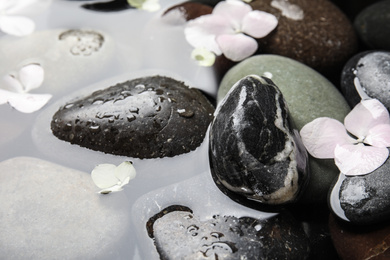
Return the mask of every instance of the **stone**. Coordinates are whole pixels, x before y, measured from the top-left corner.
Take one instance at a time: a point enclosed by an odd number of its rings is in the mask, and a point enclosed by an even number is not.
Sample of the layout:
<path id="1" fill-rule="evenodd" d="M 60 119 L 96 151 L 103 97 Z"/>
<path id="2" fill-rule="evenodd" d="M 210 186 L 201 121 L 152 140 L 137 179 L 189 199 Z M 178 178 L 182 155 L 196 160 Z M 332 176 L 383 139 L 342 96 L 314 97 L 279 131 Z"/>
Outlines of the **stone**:
<path id="1" fill-rule="evenodd" d="M 329 227 L 332 239 L 340 259 L 369 259 L 384 260 L 390 258 L 390 227 L 388 223 L 383 223 L 382 225 L 366 226 L 355 226 L 347 225 L 331 215 L 329 219 Z"/>
<path id="2" fill-rule="evenodd" d="M 130 210 L 122 206 L 128 203 L 126 195 L 119 193 L 104 196 L 97 194 L 98 189 L 92 181 L 90 174 L 31 157 L 16 157 L 0 162 L 0 245 L 0 253 L 3 259 L 96 259 L 120 258 L 122 254 L 131 254 L 134 248 L 128 237 L 130 229 Z"/>
<path id="3" fill-rule="evenodd" d="M 294 216 L 288 210 L 281 213 L 265 212 L 249 208 L 233 201 L 223 194 L 214 184 L 209 169 L 189 179 L 156 190 L 142 196 L 136 201 L 132 209 L 132 219 L 137 230 L 137 241 L 139 241 L 141 259 L 216 259 L 216 255 L 221 259 L 304 259 L 309 256 L 310 244 L 304 229 Z M 207 251 L 208 257 L 203 255 L 200 251 Z M 202 244 L 209 244 L 202 248 Z"/>
<path id="4" fill-rule="evenodd" d="M 378 99 L 390 111 L 390 52 L 384 51 L 366 51 L 354 55 L 345 65 L 342 72 L 340 88 L 348 103 L 352 107 L 356 106 L 362 99 L 361 94 L 363 97 L 367 97 Z M 358 79 L 358 83 L 354 82 Z"/>
<path id="5" fill-rule="evenodd" d="M 198 90 L 187 86 L 182 82 L 169 77 L 157 76 L 149 76 L 135 79 L 120 83 L 105 89 L 96 91 L 89 95 L 69 102 L 61 107 L 53 116 L 51 127 L 53 134 L 60 139 L 80 146 L 110 154 L 121 155 L 138 158 L 150 158 L 171 157 L 195 150 L 203 141 L 207 128 L 213 117 L 214 108 L 204 95 Z"/>
<path id="6" fill-rule="evenodd" d="M 173 6 L 164 11 L 162 17 L 171 15 L 170 14 L 170 12 L 177 13 L 175 12 L 179 12 L 182 19 L 179 21 L 183 21 L 183 22 L 191 20 L 203 15 L 206 15 L 212 13 L 213 8 L 211 6 L 204 4 L 196 2 L 192 2 L 188 1 L 190 2 L 184 2 Z M 177 15 L 173 14 L 173 17 Z"/>
<path id="7" fill-rule="evenodd" d="M 352 24 L 343 12 L 331 2 L 327 0 L 318 0 L 315 5 L 309 0 L 292 0 L 288 1 L 280 0 L 257 0 L 250 3 L 253 9 L 268 12 L 274 14 L 278 19 L 278 25 L 275 31 L 263 39 L 259 39 L 259 47 L 260 53 L 275 54 L 291 58 L 301 62 L 315 69 L 328 77 L 332 77 L 339 72 L 345 63 L 357 50 L 357 38 Z"/>
<path id="8" fill-rule="evenodd" d="M 128 2 L 127 0 L 112 0 L 107 2 L 103 2 L 87 3 L 80 6 L 84 8 L 86 8 L 85 9 L 94 11 L 103 12 L 114 12 L 121 11 L 133 8 Z"/>
<path id="9" fill-rule="evenodd" d="M 288 108 L 278 87 L 268 78 L 252 75 L 240 79 L 231 89 L 225 97 L 218 105 L 210 130 L 209 152 L 211 172 L 217 184 L 228 196 L 241 198 L 267 205 L 281 205 L 295 202 L 303 191 L 309 177 L 308 166 L 308 155 L 300 139 L 299 134 L 290 118 Z"/>
<path id="10" fill-rule="evenodd" d="M 388 174 L 390 170 L 390 161 L 389 159 L 381 166 L 372 172 L 368 174 L 360 176 L 347 176 L 342 173 L 332 188 L 329 197 L 329 204 L 333 212 L 342 220 L 358 225 L 366 225 L 380 223 L 388 220 L 390 216 L 390 182 L 388 178 Z"/>
<path id="11" fill-rule="evenodd" d="M 389 15 L 390 9 L 390 1 L 387 0 L 374 3 L 367 7 L 359 13 L 356 17 L 354 21 L 354 27 L 359 37 L 368 47 L 372 49 L 383 50 L 390 50 L 390 40 L 387 34 L 390 29 L 390 19 Z"/>
<path id="12" fill-rule="evenodd" d="M 320 74 L 309 67 L 301 63 L 286 57 L 275 55 L 266 55 L 264 54 L 251 57 L 243 61 L 229 70 L 221 82 L 217 99 L 219 103 L 229 90 L 238 80 L 247 75 L 256 74 L 254 75 L 268 76 L 278 87 L 282 93 L 289 108 L 290 115 L 299 131 L 306 124 L 319 117 L 328 117 L 336 119 L 343 122 L 344 118 L 350 111 L 350 107 L 338 89 L 328 80 Z M 327 195 L 333 181 L 339 175 L 339 170 L 331 159 L 326 160 L 313 158 L 309 154 L 309 159 L 311 175 L 308 186 L 300 201 L 305 202 L 326 203 L 327 199 Z"/>

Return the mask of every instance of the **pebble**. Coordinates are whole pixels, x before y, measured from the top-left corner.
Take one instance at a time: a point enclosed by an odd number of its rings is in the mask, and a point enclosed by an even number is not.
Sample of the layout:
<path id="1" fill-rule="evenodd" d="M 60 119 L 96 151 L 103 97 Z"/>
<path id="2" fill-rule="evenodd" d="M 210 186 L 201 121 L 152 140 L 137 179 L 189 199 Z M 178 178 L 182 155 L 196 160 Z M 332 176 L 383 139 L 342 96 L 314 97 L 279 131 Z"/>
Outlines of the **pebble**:
<path id="1" fill-rule="evenodd" d="M 390 29 L 390 0 L 381 1 L 368 6 L 359 13 L 356 17 L 354 21 L 354 27 L 359 37 L 368 47 L 372 49 L 383 50 L 390 50 L 390 40 L 388 36 L 388 33 Z"/>
<path id="2" fill-rule="evenodd" d="M 342 72 L 340 88 L 347 101 L 351 107 L 356 106 L 361 100 L 361 99 L 366 97 L 378 99 L 390 111 L 390 52 L 386 51 L 366 51 L 357 54 L 350 59 L 345 65 Z"/>
<path id="3" fill-rule="evenodd" d="M 31 157 L 16 157 L 0 162 L 0 245 L 0 256 L 5 259 L 109 259 L 119 258 L 124 254 L 130 254 L 135 249 L 127 238 L 130 227 L 129 209 L 122 206 L 128 204 L 126 196 L 120 193 L 104 196 L 97 194 L 98 189 L 92 181 L 90 174 L 68 168 L 46 161 Z"/>
<path id="4" fill-rule="evenodd" d="M 340 92 L 331 82 L 308 66 L 289 58 L 276 55 L 266 55 L 264 54 L 251 57 L 240 63 L 229 70 L 221 82 L 218 94 L 219 103 L 229 90 L 238 80 L 247 75 L 254 74 L 271 78 L 281 91 L 288 106 L 291 117 L 299 131 L 306 124 L 318 117 L 328 117 L 336 119 L 342 122 L 350 110 L 349 106 Z M 311 174 L 308 186 L 300 201 L 305 202 L 317 202 L 326 203 L 329 189 L 333 181 L 339 175 L 339 170 L 331 159 L 326 160 L 313 158 L 309 155 Z"/>
<path id="5" fill-rule="evenodd" d="M 53 116 L 51 127 L 53 134 L 60 139 L 84 147 L 101 152 L 138 158 L 152 158 L 171 157 L 195 150 L 203 141 L 207 128 L 213 117 L 214 108 L 204 95 L 198 90 L 187 86 L 182 82 L 169 77 L 157 76 L 149 76 L 135 79 L 117 84 L 108 88 L 96 91 L 89 95 L 69 102 L 61 107 Z"/>
<path id="6" fill-rule="evenodd" d="M 251 201 L 255 201 L 267 205 L 280 205 L 295 202 L 304 189 L 309 177 L 308 162 L 308 155 L 300 139 L 299 134 L 291 120 L 287 106 L 279 89 L 269 78 L 251 75 L 243 78 L 238 81 L 219 104 L 210 128 L 210 159 L 211 171 L 219 187 L 231 197 L 246 198 Z"/>

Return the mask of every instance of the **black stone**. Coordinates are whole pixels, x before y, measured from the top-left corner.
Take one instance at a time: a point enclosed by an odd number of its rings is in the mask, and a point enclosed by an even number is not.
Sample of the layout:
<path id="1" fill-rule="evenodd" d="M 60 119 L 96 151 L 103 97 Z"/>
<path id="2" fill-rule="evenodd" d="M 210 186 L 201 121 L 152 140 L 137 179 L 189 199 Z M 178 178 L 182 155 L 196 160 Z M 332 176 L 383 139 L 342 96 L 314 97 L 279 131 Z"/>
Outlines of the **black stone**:
<path id="1" fill-rule="evenodd" d="M 82 8 L 89 10 L 101 12 L 112 12 L 121 11 L 134 8 L 126 1 L 128 0 L 112 0 L 114 1 L 105 2 L 101 2 L 84 4 L 83 3 Z"/>
<path id="2" fill-rule="evenodd" d="M 171 78 L 159 76 L 140 78 L 118 84 L 109 88 L 97 91 L 86 97 L 72 101 L 60 108 L 53 117 L 51 124 L 52 133 L 62 140 L 98 151 L 117 155 L 121 155 L 138 158 L 147 158 L 170 157 L 195 150 L 202 142 L 209 124 L 213 117 L 214 108 L 207 99 L 197 89 L 189 88 L 183 83 Z"/>
<path id="3" fill-rule="evenodd" d="M 357 54 L 350 59 L 345 65 L 342 72 L 341 81 L 341 90 L 347 101 L 350 106 L 353 107 L 357 105 L 361 101 L 361 97 L 358 92 L 354 81 L 357 77 L 362 88 L 361 90 L 367 97 L 378 99 L 390 111 L 390 56 L 390 52 L 384 51 L 366 51 Z"/>
<path id="4" fill-rule="evenodd" d="M 201 221 L 192 210 L 183 206 L 175 205 L 164 209 L 150 219 L 146 225 L 149 236 L 154 239 L 155 245 L 161 259 L 165 260 L 172 259 L 223 259 L 227 260 L 240 259 L 305 259 L 309 256 L 310 250 L 310 244 L 308 238 L 300 224 L 295 219 L 290 213 L 284 212 L 268 219 L 257 219 L 249 217 L 221 216 L 215 214 L 211 220 Z"/>
<path id="5" fill-rule="evenodd" d="M 218 106 L 210 131 L 209 156 L 210 156 L 211 172 L 218 187 L 228 196 L 241 203 L 246 200 L 259 202 L 264 205 L 281 205 L 296 201 L 307 183 L 308 177 L 308 158 L 307 153 L 302 144 L 298 133 L 295 129 L 289 115 L 287 106 L 281 93 L 275 84 L 269 78 L 253 76 L 247 76 L 236 83 Z"/>

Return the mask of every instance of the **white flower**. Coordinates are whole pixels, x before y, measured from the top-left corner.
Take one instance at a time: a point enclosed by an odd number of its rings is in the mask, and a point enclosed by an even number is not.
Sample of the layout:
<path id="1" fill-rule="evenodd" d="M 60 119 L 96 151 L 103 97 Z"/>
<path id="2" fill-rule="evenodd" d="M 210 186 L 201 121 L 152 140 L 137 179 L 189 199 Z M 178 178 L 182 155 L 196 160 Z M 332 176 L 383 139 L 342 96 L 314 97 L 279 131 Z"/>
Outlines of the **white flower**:
<path id="1" fill-rule="evenodd" d="M 337 120 L 325 117 L 318 118 L 309 123 L 302 128 L 300 133 L 304 144 L 308 151 L 313 157 L 320 158 L 334 158 L 336 164 L 340 171 L 346 175 L 363 175 L 372 172 L 383 164 L 387 159 L 389 155 L 390 137 L 390 119 L 388 110 L 377 99 L 371 99 L 367 100 L 362 100 L 346 117 L 344 121 L 344 125 Z"/>
<path id="2" fill-rule="evenodd" d="M 278 24 L 277 18 L 273 15 L 262 11 L 254 10 L 249 5 L 237 0 L 226 0 L 218 3 L 214 8 L 211 14 L 201 16 L 188 22 L 185 31 L 185 36 L 188 42 L 195 48 L 204 48 L 218 55 L 224 54 L 229 59 L 233 61 L 240 61 L 250 56 L 255 53 L 258 47 L 257 41 L 251 37 L 260 38 L 267 36 Z"/>
<path id="3" fill-rule="evenodd" d="M 3 81 L 0 87 L 0 105 L 3 104 L 8 103 L 17 110 L 21 112 L 27 113 L 31 113 L 36 111 L 43 107 L 50 99 L 53 96 L 49 94 L 29 94 L 28 92 L 39 87 L 43 83 L 44 77 L 44 71 L 42 67 L 38 64 L 28 64 L 20 69 L 16 75 L 12 74 L 9 74 L 3 77 Z"/>
<path id="4" fill-rule="evenodd" d="M 127 0 L 130 6 L 134 7 L 135 8 L 147 11 L 152 12 L 159 10 L 161 7 L 159 3 L 159 0 Z"/>
<path id="5" fill-rule="evenodd" d="M 100 164 L 94 168 L 94 169 L 91 173 L 92 180 L 98 187 L 102 189 L 99 193 L 103 194 L 107 194 L 113 192 L 121 191 L 124 185 L 128 184 L 131 179 L 135 178 L 136 174 L 135 168 L 133 166 L 131 162 L 124 162 L 117 166 L 110 164 Z"/>
<path id="6" fill-rule="evenodd" d="M 0 30 L 8 34 L 16 36 L 24 36 L 32 33 L 35 29 L 35 23 L 29 18 L 24 16 L 40 12 L 46 7 L 50 4 L 51 0 L 0 0 Z"/>

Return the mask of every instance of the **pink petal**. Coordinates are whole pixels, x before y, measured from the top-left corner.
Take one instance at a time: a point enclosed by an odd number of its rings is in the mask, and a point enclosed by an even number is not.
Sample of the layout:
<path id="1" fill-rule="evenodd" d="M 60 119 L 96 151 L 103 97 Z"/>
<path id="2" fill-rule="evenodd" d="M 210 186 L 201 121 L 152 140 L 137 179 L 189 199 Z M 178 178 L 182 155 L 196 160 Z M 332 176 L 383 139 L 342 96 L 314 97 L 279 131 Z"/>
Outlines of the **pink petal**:
<path id="1" fill-rule="evenodd" d="M 258 46 L 256 40 L 250 37 L 243 34 L 236 34 L 232 35 L 221 35 L 216 38 L 218 44 L 223 54 L 229 59 L 233 61 L 240 61 L 250 56 L 256 52 Z"/>
<path id="2" fill-rule="evenodd" d="M 20 81 L 24 87 L 24 92 L 28 92 L 33 89 L 38 88 L 43 83 L 44 77 L 44 71 L 42 67 L 40 65 L 36 64 L 28 64 L 20 69 L 19 73 L 19 77 Z"/>
<path id="3" fill-rule="evenodd" d="M 359 138 L 367 136 L 370 129 L 377 125 L 382 124 L 390 124 L 389 112 L 383 105 L 381 102 L 376 99 L 371 99 L 367 100 L 363 100 L 353 108 L 353 109 L 346 117 L 344 121 L 345 126 L 348 131 Z"/>
<path id="4" fill-rule="evenodd" d="M 261 38 L 266 36 L 267 35 L 276 28 L 278 22 L 277 18 L 273 15 L 272 14 L 261 11 L 256 10 L 249 13 L 243 18 L 242 25 L 242 31 L 247 34 L 253 37 L 257 38 Z"/>
<path id="5" fill-rule="evenodd" d="M 225 1 L 222 1 L 217 4 L 214 8 L 212 14 L 215 15 L 224 16 L 227 20 L 231 21 L 233 25 L 237 25 L 241 24 L 241 22 L 245 15 L 252 11 L 252 9 L 250 5 L 246 4 L 241 1 L 237 0 L 229 0 Z"/>
<path id="6" fill-rule="evenodd" d="M 216 41 L 216 36 L 223 34 L 229 33 L 233 33 L 232 29 L 228 21 L 221 16 L 211 15 L 204 15 L 192 20 L 188 22 L 184 31 L 186 39 L 194 48 L 204 48 L 218 55 L 222 53 Z"/>
<path id="7" fill-rule="evenodd" d="M 334 153 L 335 147 L 339 144 L 341 145 L 349 143 L 353 143 L 355 140 L 350 137 L 347 133 L 342 123 L 334 119 L 329 118 L 325 117 L 320 117 L 307 124 L 301 129 L 300 133 L 303 143 L 310 154 L 314 157 L 323 159 L 330 158 L 334 158 Z"/>
<path id="8" fill-rule="evenodd" d="M 390 124 L 380 124 L 382 125 L 377 125 L 369 130 L 368 136 L 364 139 L 364 143 L 366 143 L 373 146 L 380 147 L 390 147 Z"/>
<path id="9" fill-rule="evenodd" d="M 0 16 L 0 30 L 8 34 L 16 36 L 24 36 L 30 34 L 34 31 L 35 27 L 35 23 L 30 19 L 26 17 L 18 16 Z"/>
<path id="10" fill-rule="evenodd" d="M 370 146 L 364 146 L 363 144 L 353 145 L 347 144 L 339 146 L 341 145 L 336 146 L 335 153 L 335 162 L 340 171 L 346 175 L 363 175 L 369 173 L 373 171 L 379 167 L 387 160 L 389 153 L 388 148 L 381 148 Z"/>

